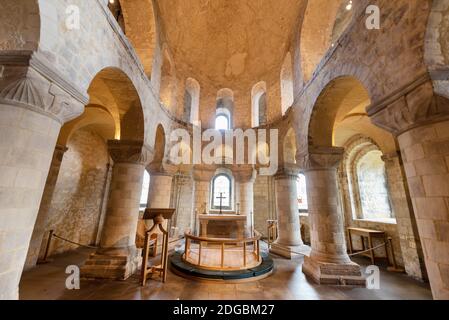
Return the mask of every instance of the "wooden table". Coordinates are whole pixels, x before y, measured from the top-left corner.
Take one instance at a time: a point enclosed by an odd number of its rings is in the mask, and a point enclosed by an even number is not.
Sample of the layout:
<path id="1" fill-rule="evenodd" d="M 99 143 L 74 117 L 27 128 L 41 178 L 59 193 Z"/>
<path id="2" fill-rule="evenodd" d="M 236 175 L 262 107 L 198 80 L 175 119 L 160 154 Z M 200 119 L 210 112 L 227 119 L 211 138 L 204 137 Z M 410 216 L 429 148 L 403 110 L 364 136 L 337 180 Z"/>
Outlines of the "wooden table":
<path id="1" fill-rule="evenodd" d="M 382 231 L 351 227 L 347 229 L 348 233 L 349 247 L 350 253 L 353 254 L 354 253 L 352 237 L 353 235 L 360 236 L 362 243 L 362 250 L 360 251 L 365 251 L 374 248 L 373 243 L 373 239 L 377 238 L 383 239 L 387 245 L 388 241 L 385 231 Z M 376 257 L 375 256 L 375 250 L 370 250 L 368 255 L 371 259 L 372 264 L 374 265 Z M 389 263 L 389 258 L 388 253 L 387 246 L 385 245 L 386 257 Z M 368 248 L 365 247 L 365 238 L 368 239 Z"/>

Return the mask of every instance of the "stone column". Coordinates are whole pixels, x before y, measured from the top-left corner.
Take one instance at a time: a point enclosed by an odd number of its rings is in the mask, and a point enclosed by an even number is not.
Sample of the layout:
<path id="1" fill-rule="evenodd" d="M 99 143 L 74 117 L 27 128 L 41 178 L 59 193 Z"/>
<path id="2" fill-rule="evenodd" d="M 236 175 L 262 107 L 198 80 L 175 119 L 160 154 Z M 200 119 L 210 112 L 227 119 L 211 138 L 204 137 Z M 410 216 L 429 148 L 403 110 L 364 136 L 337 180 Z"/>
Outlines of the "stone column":
<path id="1" fill-rule="evenodd" d="M 143 179 L 145 167 L 152 159 L 152 154 L 146 146 L 140 141 L 121 141 L 115 140 L 108 142 L 110 154 L 114 162 L 108 205 L 100 243 L 100 248 L 91 255 L 81 270 L 82 277 L 86 279 L 106 279 L 125 280 L 137 270 L 141 261 L 141 255 L 135 244 Z"/>
<path id="2" fill-rule="evenodd" d="M 161 171 L 157 172 L 150 169 L 150 184 L 148 200 L 148 208 L 170 208 L 170 203 L 172 190 L 173 174 L 166 171 L 162 172 Z"/>
<path id="3" fill-rule="evenodd" d="M 393 97 L 387 98 L 380 104 L 373 104 L 367 111 L 374 124 L 393 133 L 398 139 L 413 205 L 424 254 L 427 271 L 434 299 L 449 299 L 449 135 L 449 100 L 445 98 L 434 94 L 433 85 L 427 75 L 416 80 Z"/>
<path id="4" fill-rule="evenodd" d="M 254 192 L 255 170 L 252 168 L 247 168 L 243 170 L 234 169 L 234 176 L 235 180 L 238 185 L 238 191 L 239 193 L 237 202 L 241 205 L 239 205 L 240 214 L 247 217 L 245 233 L 249 236 L 254 224 Z M 239 236 L 242 234 L 240 232 Z"/>
<path id="5" fill-rule="evenodd" d="M 282 167 L 275 176 L 275 187 L 278 227 L 278 238 L 271 246 L 270 251 L 283 257 L 291 259 L 300 254 L 307 252 L 307 246 L 304 245 L 301 237 L 299 211 L 297 199 L 297 180 L 299 173 L 299 169 L 292 166 L 290 167 Z"/>
<path id="6" fill-rule="evenodd" d="M 194 197 L 193 210 L 195 214 L 195 227 L 193 231 L 199 235 L 200 229 L 198 218 L 196 215 L 202 214 L 208 211 L 209 204 L 210 200 L 210 185 L 216 169 L 212 166 L 204 165 L 196 165 L 192 172 L 192 176 L 194 180 Z"/>
<path id="7" fill-rule="evenodd" d="M 302 163 L 307 180 L 307 190 L 309 209 L 311 244 L 312 249 L 310 256 L 306 256 L 302 271 L 320 284 L 339 285 L 365 285 L 365 280 L 362 276 L 360 266 L 351 261 L 347 253 L 344 225 L 344 218 L 341 207 L 337 185 L 337 167 L 343 156 L 344 150 L 340 148 L 310 148 L 308 155 L 304 157 Z"/>
<path id="8" fill-rule="evenodd" d="M 41 75 L 29 67 L 19 72 L 17 67 L 7 66 L 0 83 L 0 158 L 0 300 L 18 298 L 18 287 L 25 261 L 34 225 L 40 205 L 57 138 L 62 124 L 82 113 L 84 107 L 80 102 L 75 101 L 56 86 L 43 79 Z M 14 74 L 15 78 L 11 80 L 10 74 Z M 23 75 L 17 79 L 18 72 Z"/>
<path id="9" fill-rule="evenodd" d="M 41 258 L 40 253 L 41 253 L 42 243 L 46 230 L 50 212 L 51 204 L 55 188 L 64 154 L 68 149 L 64 146 L 57 145 L 54 152 L 49 172 L 47 178 L 43 195 L 36 221 L 32 235 L 25 265 L 25 270 L 36 266 L 38 259 Z"/>
<path id="10" fill-rule="evenodd" d="M 399 238 L 399 243 L 403 258 L 406 273 L 410 276 L 418 280 L 425 280 L 427 276 L 424 263 L 424 257 L 411 202 L 410 195 L 406 184 L 400 157 L 399 153 L 392 153 L 394 154 L 384 155 L 382 159 L 385 163 L 386 173 L 388 184 L 389 194 L 398 228 Z"/>

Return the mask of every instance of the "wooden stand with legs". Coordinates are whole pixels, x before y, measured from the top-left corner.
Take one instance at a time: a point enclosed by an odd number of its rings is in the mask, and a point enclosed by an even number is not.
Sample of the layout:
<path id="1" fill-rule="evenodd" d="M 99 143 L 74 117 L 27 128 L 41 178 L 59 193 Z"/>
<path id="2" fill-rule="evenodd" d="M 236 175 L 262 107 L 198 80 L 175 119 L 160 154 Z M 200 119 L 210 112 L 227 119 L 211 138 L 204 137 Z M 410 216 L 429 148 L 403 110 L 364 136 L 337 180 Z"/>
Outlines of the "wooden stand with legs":
<path id="1" fill-rule="evenodd" d="M 146 231 L 145 240 L 143 251 L 143 257 L 141 273 L 141 282 L 142 286 L 145 286 L 148 276 L 157 273 L 159 273 L 162 280 L 165 284 L 167 278 L 168 258 L 168 248 L 169 236 L 168 232 L 164 227 L 164 222 L 170 220 L 176 209 L 146 209 L 143 219 L 146 220 L 153 220 L 153 225 L 150 230 Z M 152 266 L 149 266 L 149 260 L 151 241 L 151 236 L 156 229 L 160 230 L 163 236 L 161 259 L 160 264 Z"/>

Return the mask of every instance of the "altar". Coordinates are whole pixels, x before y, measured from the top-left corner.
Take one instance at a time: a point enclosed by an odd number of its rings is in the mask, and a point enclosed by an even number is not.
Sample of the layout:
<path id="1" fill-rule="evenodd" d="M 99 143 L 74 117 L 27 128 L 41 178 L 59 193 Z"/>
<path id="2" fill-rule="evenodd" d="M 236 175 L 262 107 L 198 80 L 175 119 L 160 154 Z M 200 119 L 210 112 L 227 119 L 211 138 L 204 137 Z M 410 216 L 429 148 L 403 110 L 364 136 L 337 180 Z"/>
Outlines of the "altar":
<path id="1" fill-rule="evenodd" d="M 233 238 L 237 239 L 241 238 L 245 238 L 249 233 L 247 220 L 247 216 L 243 215 L 229 214 L 203 214 L 199 216 L 200 236 L 205 237 L 226 238 L 230 239 Z"/>

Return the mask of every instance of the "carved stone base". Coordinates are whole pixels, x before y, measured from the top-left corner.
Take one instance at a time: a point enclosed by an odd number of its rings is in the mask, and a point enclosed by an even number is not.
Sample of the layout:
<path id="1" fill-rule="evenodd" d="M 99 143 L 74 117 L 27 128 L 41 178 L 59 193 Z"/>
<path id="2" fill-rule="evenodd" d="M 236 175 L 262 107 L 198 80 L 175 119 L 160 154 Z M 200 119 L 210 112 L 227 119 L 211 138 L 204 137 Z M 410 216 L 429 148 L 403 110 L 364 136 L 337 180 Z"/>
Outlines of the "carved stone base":
<path id="1" fill-rule="evenodd" d="M 276 243 L 272 243 L 270 249 L 270 253 L 276 254 L 277 255 L 288 259 L 292 259 L 303 256 L 307 256 L 310 253 L 311 249 L 309 246 L 305 245 L 293 246 L 289 246 Z"/>
<path id="2" fill-rule="evenodd" d="M 354 286 L 366 287 L 366 279 L 362 275 L 360 267 L 358 264 L 352 262 L 347 264 L 334 264 L 318 262 L 306 256 L 303 266 L 303 273 L 319 284 L 325 285 Z"/>
<path id="3" fill-rule="evenodd" d="M 142 263 L 141 249 L 131 248 L 122 252 L 101 252 L 101 251 L 91 254 L 89 258 L 81 268 L 81 278 L 85 280 L 107 279 L 110 280 L 126 280 L 140 268 Z"/>

